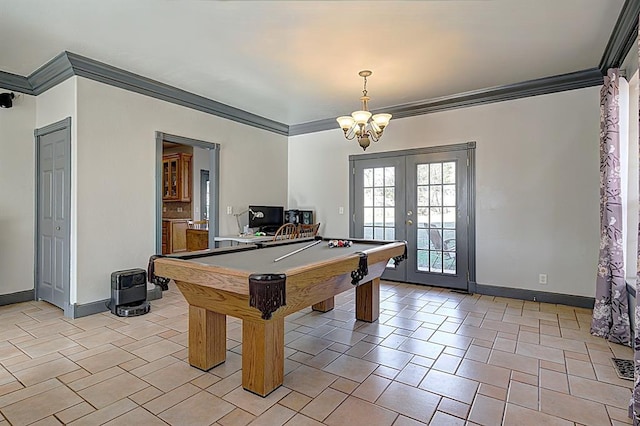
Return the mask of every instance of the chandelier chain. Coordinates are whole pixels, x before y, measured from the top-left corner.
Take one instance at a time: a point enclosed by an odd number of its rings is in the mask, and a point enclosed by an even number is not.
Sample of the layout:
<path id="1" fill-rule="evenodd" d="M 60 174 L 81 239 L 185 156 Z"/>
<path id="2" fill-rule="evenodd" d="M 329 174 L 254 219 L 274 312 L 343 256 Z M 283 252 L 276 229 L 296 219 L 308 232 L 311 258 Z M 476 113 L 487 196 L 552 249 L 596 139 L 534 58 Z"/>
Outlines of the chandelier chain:
<path id="1" fill-rule="evenodd" d="M 363 95 L 361 98 L 362 103 L 361 110 L 355 111 L 349 116 L 343 116 L 336 118 L 344 133 L 344 137 L 348 140 L 352 140 L 356 138 L 361 148 L 365 151 L 371 142 L 378 142 L 382 136 L 383 132 L 392 116 L 387 113 L 379 113 L 372 115 L 368 107 L 369 98 L 367 88 L 368 77 L 373 73 L 369 70 L 363 70 L 359 72 L 359 76 L 363 77 Z"/>

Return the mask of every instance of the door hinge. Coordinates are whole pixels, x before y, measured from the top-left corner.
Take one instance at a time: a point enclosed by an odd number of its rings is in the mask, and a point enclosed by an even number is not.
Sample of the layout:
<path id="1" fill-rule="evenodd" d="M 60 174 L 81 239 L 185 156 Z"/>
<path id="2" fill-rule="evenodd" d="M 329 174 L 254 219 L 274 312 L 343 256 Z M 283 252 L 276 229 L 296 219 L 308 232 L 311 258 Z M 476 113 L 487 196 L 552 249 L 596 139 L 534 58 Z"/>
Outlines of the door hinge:
<path id="1" fill-rule="evenodd" d="M 467 167 L 469 167 L 470 163 L 470 162 L 469 158 L 466 159 Z"/>
<path id="2" fill-rule="evenodd" d="M 355 224 L 356 220 L 356 216 L 354 213 L 352 216 L 352 222 L 354 222 Z"/>
<path id="3" fill-rule="evenodd" d="M 354 168 L 356 167 L 352 168 L 352 174 L 355 175 L 356 173 L 356 169 Z"/>

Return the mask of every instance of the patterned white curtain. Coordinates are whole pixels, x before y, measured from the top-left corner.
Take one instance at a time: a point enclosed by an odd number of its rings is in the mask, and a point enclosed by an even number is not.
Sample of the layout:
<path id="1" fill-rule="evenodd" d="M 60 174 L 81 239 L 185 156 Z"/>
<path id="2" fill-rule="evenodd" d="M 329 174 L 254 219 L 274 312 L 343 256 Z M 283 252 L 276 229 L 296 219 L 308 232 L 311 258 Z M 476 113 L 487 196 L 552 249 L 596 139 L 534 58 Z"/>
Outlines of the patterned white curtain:
<path id="1" fill-rule="evenodd" d="M 638 242 L 637 257 L 638 270 L 636 280 L 636 306 L 634 316 L 635 314 L 635 331 L 633 347 L 634 347 L 634 386 L 631 403 L 629 410 L 634 426 L 640 426 L 640 333 L 638 329 L 640 326 L 640 304 L 638 304 L 638 298 L 640 297 L 640 237 Z M 640 55 L 640 33 L 638 38 L 637 47 Z M 640 236 L 640 222 L 639 220 L 638 231 L 638 235 Z"/>
<path id="2" fill-rule="evenodd" d="M 604 84 L 601 91 L 600 162 L 600 209 L 601 235 L 599 261 L 596 282 L 596 296 L 590 333 L 616 343 L 631 345 L 628 303 L 623 260 L 623 238 L 620 163 L 619 130 L 619 77 L 617 69 L 610 69 L 604 79 Z"/>

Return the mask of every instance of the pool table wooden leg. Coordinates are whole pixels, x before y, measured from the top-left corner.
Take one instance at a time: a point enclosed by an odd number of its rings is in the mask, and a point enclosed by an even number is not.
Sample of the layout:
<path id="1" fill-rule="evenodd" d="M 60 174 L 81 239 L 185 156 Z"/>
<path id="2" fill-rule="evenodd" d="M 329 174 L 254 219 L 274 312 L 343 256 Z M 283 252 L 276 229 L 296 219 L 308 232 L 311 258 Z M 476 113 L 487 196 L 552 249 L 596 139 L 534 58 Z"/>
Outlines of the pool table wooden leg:
<path id="1" fill-rule="evenodd" d="M 261 320 L 243 319 L 242 360 L 242 382 L 243 388 L 264 397 L 283 384 L 284 374 L 284 316 L 267 320 Z"/>
<path id="2" fill-rule="evenodd" d="M 322 312 L 327 312 L 334 309 L 334 297 L 331 297 L 323 301 L 312 305 L 312 310 Z"/>
<path id="3" fill-rule="evenodd" d="M 379 298 L 380 282 L 380 278 L 376 278 L 371 281 L 356 287 L 356 319 L 369 322 L 375 322 L 379 317 L 379 308 L 380 302 Z"/>
<path id="4" fill-rule="evenodd" d="M 221 314 L 198 307 L 189 305 L 189 363 L 193 366 L 206 371 L 224 362 L 226 358 L 226 315 Z"/>

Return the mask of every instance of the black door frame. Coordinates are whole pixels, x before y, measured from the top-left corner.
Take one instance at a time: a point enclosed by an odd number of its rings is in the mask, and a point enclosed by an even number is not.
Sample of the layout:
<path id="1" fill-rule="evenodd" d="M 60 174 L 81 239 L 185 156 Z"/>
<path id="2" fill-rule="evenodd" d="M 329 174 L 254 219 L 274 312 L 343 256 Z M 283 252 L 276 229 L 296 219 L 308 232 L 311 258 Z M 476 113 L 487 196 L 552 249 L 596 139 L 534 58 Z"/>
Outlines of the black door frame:
<path id="1" fill-rule="evenodd" d="M 438 153 L 465 150 L 467 154 L 468 161 L 467 186 L 468 225 L 467 229 L 468 247 L 468 292 L 473 293 L 476 291 L 476 264 L 475 237 L 476 233 L 475 224 L 475 185 L 475 157 L 476 141 L 471 141 L 465 143 L 401 150 L 367 154 L 349 155 L 349 162 L 349 234 L 352 239 L 356 233 L 355 226 L 355 161 L 364 160 L 372 160 L 390 157 L 404 157 L 413 155 Z"/>
<path id="2" fill-rule="evenodd" d="M 219 193 L 220 145 L 218 144 L 157 131 L 155 132 L 156 144 L 156 249 L 157 253 L 162 253 L 162 207 L 163 203 L 162 198 L 162 169 L 163 141 L 202 148 L 209 151 L 209 169 L 210 187 L 209 212 L 209 230 L 208 234 L 209 242 L 209 247 L 215 247 L 215 238 L 219 232 Z"/>
<path id="3" fill-rule="evenodd" d="M 67 118 L 38 129 L 34 129 L 35 157 L 35 181 L 36 185 L 35 192 L 35 209 L 34 226 L 35 230 L 34 241 L 35 246 L 34 273 L 34 291 L 35 301 L 40 298 L 38 286 L 42 272 L 40 267 L 43 256 L 39 242 L 41 224 L 39 220 L 39 216 L 41 211 L 40 198 L 41 193 L 40 166 L 41 153 L 40 144 L 40 138 L 46 135 L 57 131 L 64 130 L 67 155 L 65 159 L 65 168 L 67 175 L 64 184 L 63 208 L 65 213 L 64 228 L 64 238 L 66 242 L 63 257 L 63 275 L 64 299 L 62 308 L 64 312 L 64 317 L 74 318 L 73 306 L 70 301 L 70 293 L 71 273 L 70 269 L 71 259 L 71 177 L 72 173 L 71 166 L 71 116 Z"/>

